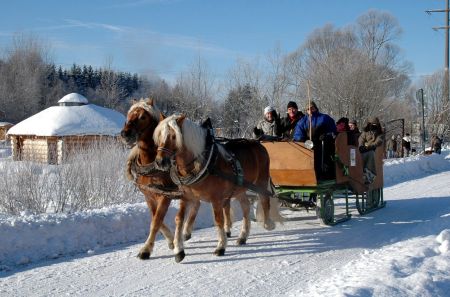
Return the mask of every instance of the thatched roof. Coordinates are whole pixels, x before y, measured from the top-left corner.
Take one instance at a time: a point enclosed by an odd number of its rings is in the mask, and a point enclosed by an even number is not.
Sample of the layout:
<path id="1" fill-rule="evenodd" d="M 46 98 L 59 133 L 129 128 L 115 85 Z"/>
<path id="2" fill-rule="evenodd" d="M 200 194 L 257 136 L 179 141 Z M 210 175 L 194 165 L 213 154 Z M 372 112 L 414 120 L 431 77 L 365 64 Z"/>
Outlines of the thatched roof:
<path id="1" fill-rule="evenodd" d="M 79 105 L 74 104 L 59 106 L 54 106 L 46 109 L 15 125 L 8 131 L 8 135 L 23 135 L 46 136 L 92 135 L 103 135 L 118 136 L 125 122 L 125 116 L 116 111 L 88 103 L 86 98 L 76 93 L 72 93 L 62 98 L 59 102 L 80 103 Z"/>

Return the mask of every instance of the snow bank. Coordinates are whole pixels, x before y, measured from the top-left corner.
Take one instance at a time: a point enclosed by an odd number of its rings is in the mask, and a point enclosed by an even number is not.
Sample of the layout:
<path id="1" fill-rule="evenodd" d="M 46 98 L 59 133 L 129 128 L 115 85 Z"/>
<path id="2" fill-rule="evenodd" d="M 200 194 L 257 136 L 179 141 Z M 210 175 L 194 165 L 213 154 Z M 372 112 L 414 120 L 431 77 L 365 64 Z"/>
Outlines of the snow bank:
<path id="1" fill-rule="evenodd" d="M 418 178 L 443 171 L 450 170 L 450 155 L 448 149 L 440 154 L 442 155 L 435 154 L 423 156 L 423 155 L 412 156 L 407 158 L 386 159 L 384 162 L 384 186 L 386 187 L 409 180 Z M 448 162 L 443 162 L 444 159 Z"/>

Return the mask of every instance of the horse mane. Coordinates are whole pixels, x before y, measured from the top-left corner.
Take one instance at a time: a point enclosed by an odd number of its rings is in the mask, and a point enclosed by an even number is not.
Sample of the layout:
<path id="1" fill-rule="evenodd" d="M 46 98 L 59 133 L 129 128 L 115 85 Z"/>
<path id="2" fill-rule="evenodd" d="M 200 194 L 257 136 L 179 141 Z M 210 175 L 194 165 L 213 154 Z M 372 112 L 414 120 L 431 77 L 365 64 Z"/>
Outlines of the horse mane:
<path id="1" fill-rule="evenodd" d="M 203 158 L 202 154 L 205 148 L 207 131 L 203 128 L 186 118 L 184 119 L 181 130 L 176 121 L 183 115 L 172 115 L 160 122 L 156 128 L 154 134 L 154 139 L 155 143 L 158 143 L 158 136 L 161 141 L 166 141 L 169 134 L 170 127 L 175 133 L 176 146 L 179 149 L 183 148 L 183 143 L 189 151 L 197 158 Z"/>
<path id="2" fill-rule="evenodd" d="M 126 164 L 125 174 L 128 180 L 133 181 L 134 179 L 134 175 L 132 169 L 132 165 L 137 157 L 138 157 L 139 151 L 139 149 L 137 145 L 135 145 L 131 150 L 128 156 Z"/>
<path id="3" fill-rule="evenodd" d="M 154 119 L 159 120 L 160 114 L 161 114 L 160 110 L 155 106 L 157 105 L 151 105 L 147 103 L 148 98 L 141 98 L 141 99 L 133 104 L 130 108 L 128 112 L 128 114 L 132 113 L 135 109 L 140 108 L 141 108 L 148 112 Z"/>

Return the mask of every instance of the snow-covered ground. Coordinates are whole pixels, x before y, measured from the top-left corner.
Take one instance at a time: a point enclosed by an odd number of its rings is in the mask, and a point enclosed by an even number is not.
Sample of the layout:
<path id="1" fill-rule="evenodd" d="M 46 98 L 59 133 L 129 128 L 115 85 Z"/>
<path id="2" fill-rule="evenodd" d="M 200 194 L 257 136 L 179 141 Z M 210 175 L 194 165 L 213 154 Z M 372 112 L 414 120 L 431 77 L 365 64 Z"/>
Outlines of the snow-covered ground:
<path id="1" fill-rule="evenodd" d="M 361 217 L 352 207 L 352 220 L 332 227 L 320 225 L 313 212 L 282 210 L 287 220 L 272 231 L 266 231 L 256 224 L 252 225 L 251 235 L 246 246 L 237 246 L 234 241 L 241 224 L 235 223 L 225 256 L 217 257 L 212 254 L 217 241 L 209 205 L 203 205 L 191 240 L 186 243 L 186 258 L 179 264 L 175 263 L 172 253 L 164 240 L 158 240 L 150 260 L 142 261 L 135 257 L 147 234 L 149 216 L 145 204 L 123 205 L 89 212 L 61 215 L 52 214 L 35 216 L 24 213 L 17 217 L 0 216 L 0 296 L 59 296 L 64 295 L 87 296 L 450 296 L 450 152 L 446 150 L 442 155 L 420 156 L 385 161 L 385 180 L 384 198 L 387 202 L 387 207 Z M 175 202 L 166 220 L 172 227 L 176 206 Z"/>

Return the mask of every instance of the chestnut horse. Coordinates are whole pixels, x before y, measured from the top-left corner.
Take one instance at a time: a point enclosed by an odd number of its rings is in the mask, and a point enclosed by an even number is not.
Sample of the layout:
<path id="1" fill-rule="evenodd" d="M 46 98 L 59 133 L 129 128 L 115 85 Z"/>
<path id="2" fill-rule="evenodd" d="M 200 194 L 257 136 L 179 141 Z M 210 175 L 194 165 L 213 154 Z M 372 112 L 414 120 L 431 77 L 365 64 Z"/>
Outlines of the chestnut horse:
<path id="1" fill-rule="evenodd" d="M 186 198 L 192 200 L 202 200 L 210 202 L 213 208 L 215 224 L 218 232 L 218 244 L 213 254 L 220 256 L 224 255 L 227 242 L 225 234 L 222 207 L 228 203 L 231 197 L 238 198 L 242 206 L 244 221 L 238 240 L 238 244 L 244 244 L 249 234 L 250 225 L 249 212 L 249 201 L 246 195 L 248 189 L 257 192 L 264 212 L 264 228 L 271 230 L 275 228 L 275 224 L 270 217 L 270 197 L 274 195 L 271 186 L 269 170 L 270 159 L 266 150 L 258 141 L 242 139 L 231 141 L 225 145 L 218 144 L 205 128 L 195 124 L 183 115 L 172 115 L 159 123 L 154 132 L 154 141 L 158 148 L 158 152 L 155 161 L 158 168 L 169 171 L 173 180 L 182 187 Z M 174 245 L 182 240 L 181 236 L 182 224 L 176 224 Z M 184 246 L 180 245 L 176 250 L 182 250 Z M 175 165 L 171 166 L 174 159 Z"/>
<path id="2" fill-rule="evenodd" d="M 168 173 L 162 171 L 155 168 L 154 161 L 156 154 L 156 147 L 153 142 L 153 133 L 156 126 L 164 117 L 154 104 L 153 99 L 142 99 L 139 101 L 134 101 L 127 115 L 127 120 L 121 132 L 121 136 L 128 146 L 134 146 L 130 153 L 127 163 L 127 177 L 135 182 L 136 186 L 141 190 L 145 197 L 146 202 L 152 214 L 148 237 L 144 245 L 139 252 L 138 257 L 142 259 L 148 259 L 152 252 L 157 232 L 161 231 L 168 243 L 170 249 L 174 249 L 174 238 L 170 230 L 163 222 L 165 216 L 172 199 L 180 199 L 183 195 L 178 186 L 173 183 Z M 190 212 L 183 231 L 186 240 L 190 238 L 194 221 L 200 206 L 200 202 L 181 199 L 180 203 L 180 208 L 178 217 L 184 217 L 184 213 L 188 207 Z M 180 254 L 176 253 L 175 258 L 176 262 L 180 262 L 184 258 L 184 254 Z"/>

